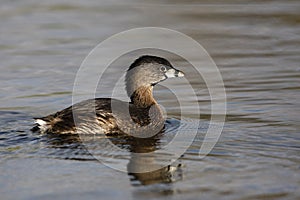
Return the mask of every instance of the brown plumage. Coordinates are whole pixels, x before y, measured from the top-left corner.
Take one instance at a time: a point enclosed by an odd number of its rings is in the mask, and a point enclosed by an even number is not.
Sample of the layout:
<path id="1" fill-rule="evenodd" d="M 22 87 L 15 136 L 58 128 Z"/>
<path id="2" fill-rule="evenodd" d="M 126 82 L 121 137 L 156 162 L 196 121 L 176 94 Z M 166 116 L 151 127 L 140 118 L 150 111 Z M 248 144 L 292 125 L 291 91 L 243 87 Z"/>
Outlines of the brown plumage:
<path id="1" fill-rule="evenodd" d="M 182 77 L 183 73 L 173 67 L 166 59 L 154 56 L 148 56 L 147 55 L 139 58 L 130 66 L 126 74 L 126 87 L 127 93 L 132 102 L 124 102 L 116 99 L 106 98 L 98 98 L 83 101 L 51 115 L 40 118 L 35 118 L 36 126 L 31 130 L 43 133 L 72 134 L 72 133 L 85 134 L 96 134 L 100 133 L 109 134 L 113 134 L 126 133 L 134 136 L 147 137 L 152 134 L 157 133 L 163 128 L 164 124 L 163 116 L 159 106 L 153 97 L 153 86 L 162 81 L 170 77 Z"/>

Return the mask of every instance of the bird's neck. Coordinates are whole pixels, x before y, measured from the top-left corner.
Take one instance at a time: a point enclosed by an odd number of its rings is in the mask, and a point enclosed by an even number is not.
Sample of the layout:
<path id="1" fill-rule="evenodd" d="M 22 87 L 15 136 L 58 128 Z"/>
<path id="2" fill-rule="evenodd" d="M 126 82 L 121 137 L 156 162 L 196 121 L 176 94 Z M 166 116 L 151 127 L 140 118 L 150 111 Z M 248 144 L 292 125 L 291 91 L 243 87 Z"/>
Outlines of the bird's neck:
<path id="1" fill-rule="evenodd" d="M 153 86 L 140 86 L 133 92 L 130 98 L 132 103 L 138 107 L 145 108 L 149 107 L 157 103 L 153 97 Z"/>

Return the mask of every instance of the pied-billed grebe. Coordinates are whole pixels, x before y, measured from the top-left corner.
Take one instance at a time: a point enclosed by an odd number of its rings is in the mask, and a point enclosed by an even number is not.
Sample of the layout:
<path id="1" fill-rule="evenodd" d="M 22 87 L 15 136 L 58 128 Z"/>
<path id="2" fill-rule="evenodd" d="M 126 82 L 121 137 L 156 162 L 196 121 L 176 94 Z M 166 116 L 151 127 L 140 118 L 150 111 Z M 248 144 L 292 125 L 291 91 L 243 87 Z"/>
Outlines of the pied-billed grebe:
<path id="1" fill-rule="evenodd" d="M 164 122 L 162 113 L 159 106 L 153 97 L 152 91 L 154 86 L 158 83 L 172 77 L 183 77 L 184 73 L 176 69 L 164 58 L 154 56 L 144 55 L 133 62 L 127 71 L 126 76 L 126 87 L 127 93 L 131 100 L 129 103 L 114 99 L 108 98 L 98 98 L 83 101 L 58 112 L 41 118 L 35 118 L 36 126 L 32 129 L 35 131 L 39 131 L 42 133 L 51 133 L 66 134 L 70 133 L 89 134 L 94 134 L 101 133 L 108 134 L 121 133 L 119 132 L 130 134 L 146 134 L 147 136 L 149 130 L 162 129 Z"/>

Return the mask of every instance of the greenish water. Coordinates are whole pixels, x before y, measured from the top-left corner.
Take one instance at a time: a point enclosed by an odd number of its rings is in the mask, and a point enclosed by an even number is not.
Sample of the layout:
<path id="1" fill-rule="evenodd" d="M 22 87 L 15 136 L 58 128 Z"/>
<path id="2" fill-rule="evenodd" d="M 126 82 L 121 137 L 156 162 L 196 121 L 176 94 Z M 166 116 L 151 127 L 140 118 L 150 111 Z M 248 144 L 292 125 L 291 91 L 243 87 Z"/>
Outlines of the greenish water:
<path id="1" fill-rule="evenodd" d="M 60 1 L 42 2 L 30 0 L 18 1 L 6 1 L 1 2 L 0 12 L 1 32 L 0 47 L 0 132 L 0 185 L 1 199 L 80 199 L 84 198 L 105 199 L 162 199 L 166 198 L 177 199 L 299 199 L 300 171 L 300 107 L 299 103 L 300 95 L 300 2 L 291 0 L 286 1 L 264 0 L 253 3 L 249 1 L 184 1 L 143 1 Z M 227 113 L 226 122 L 220 139 L 211 153 L 202 160 L 197 156 L 201 143 L 196 139 L 194 143 L 174 165 L 176 169 L 171 175 L 163 171 L 158 174 L 129 174 L 111 169 L 94 159 L 77 139 L 72 137 L 54 137 L 30 132 L 34 117 L 47 115 L 70 105 L 72 101 L 72 90 L 76 73 L 81 63 L 86 56 L 97 44 L 113 34 L 132 28 L 146 26 L 157 26 L 173 29 L 184 33 L 196 40 L 205 48 L 217 64 L 223 77 L 227 95 Z M 165 137 L 158 140 L 143 144 L 141 149 L 136 144 L 115 140 L 117 144 L 129 149 L 123 155 L 112 155 L 95 146 L 95 154 L 115 158 L 111 161 L 123 166 L 138 165 L 131 153 L 132 149 L 139 151 L 154 148 L 165 142 Z M 156 94 L 159 101 L 170 114 L 166 132 L 172 135 L 176 128 L 178 121 L 170 117 L 179 115 L 177 105 L 171 94 L 167 93 L 163 87 L 156 87 Z M 210 96 L 202 80 L 193 80 L 192 84 L 197 85 L 201 118 L 201 126 L 199 132 L 205 130 L 210 118 Z M 178 92 L 185 96 L 185 86 L 179 80 L 173 83 Z M 188 124 L 198 119 L 191 112 L 190 118 L 182 122 Z M 172 63 L 183 64 L 181 60 L 171 60 Z M 104 88 L 111 84 L 108 79 Z M 190 72 L 188 68 L 185 72 L 188 77 Z M 88 145 L 95 145 L 92 139 Z M 186 102 L 192 100 L 187 95 Z M 106 96 L 109 92 L 98 96 Z"/>

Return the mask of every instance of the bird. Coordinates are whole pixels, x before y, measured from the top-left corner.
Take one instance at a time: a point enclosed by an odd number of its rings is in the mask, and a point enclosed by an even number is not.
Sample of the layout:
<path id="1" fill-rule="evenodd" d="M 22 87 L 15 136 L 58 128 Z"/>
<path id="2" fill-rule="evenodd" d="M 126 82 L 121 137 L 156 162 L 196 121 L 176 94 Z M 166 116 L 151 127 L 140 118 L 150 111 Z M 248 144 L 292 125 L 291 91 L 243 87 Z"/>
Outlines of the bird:
<path id="1" fill-rule="evenodd" d="M 31 131 L 37 131 L 43 134 L 49 133 L 56 134 L 103 134 L 107 135 L 114 134 L 127 134 L 142 137 L 148 137 L 157 133 L 163 129 L 165 121 L 163 115 L 162 110 L 153 96 L 153 88 L 157 84 L 169 78 L 178 77 L 184 77 L 184 73 L 173 67 L 171 63 L 166 59 L 161 57 L 150 55 L 142 55 L 131 64 L 126 72 L 125 81 L 126 91 L 129 98 L 130 96 L 130 102 L 127 102 L 111 98 L 100 98 L 90 99 L 82 101 L 55 113 L 44 117 L 34 118 L 35 124 Z"/>

